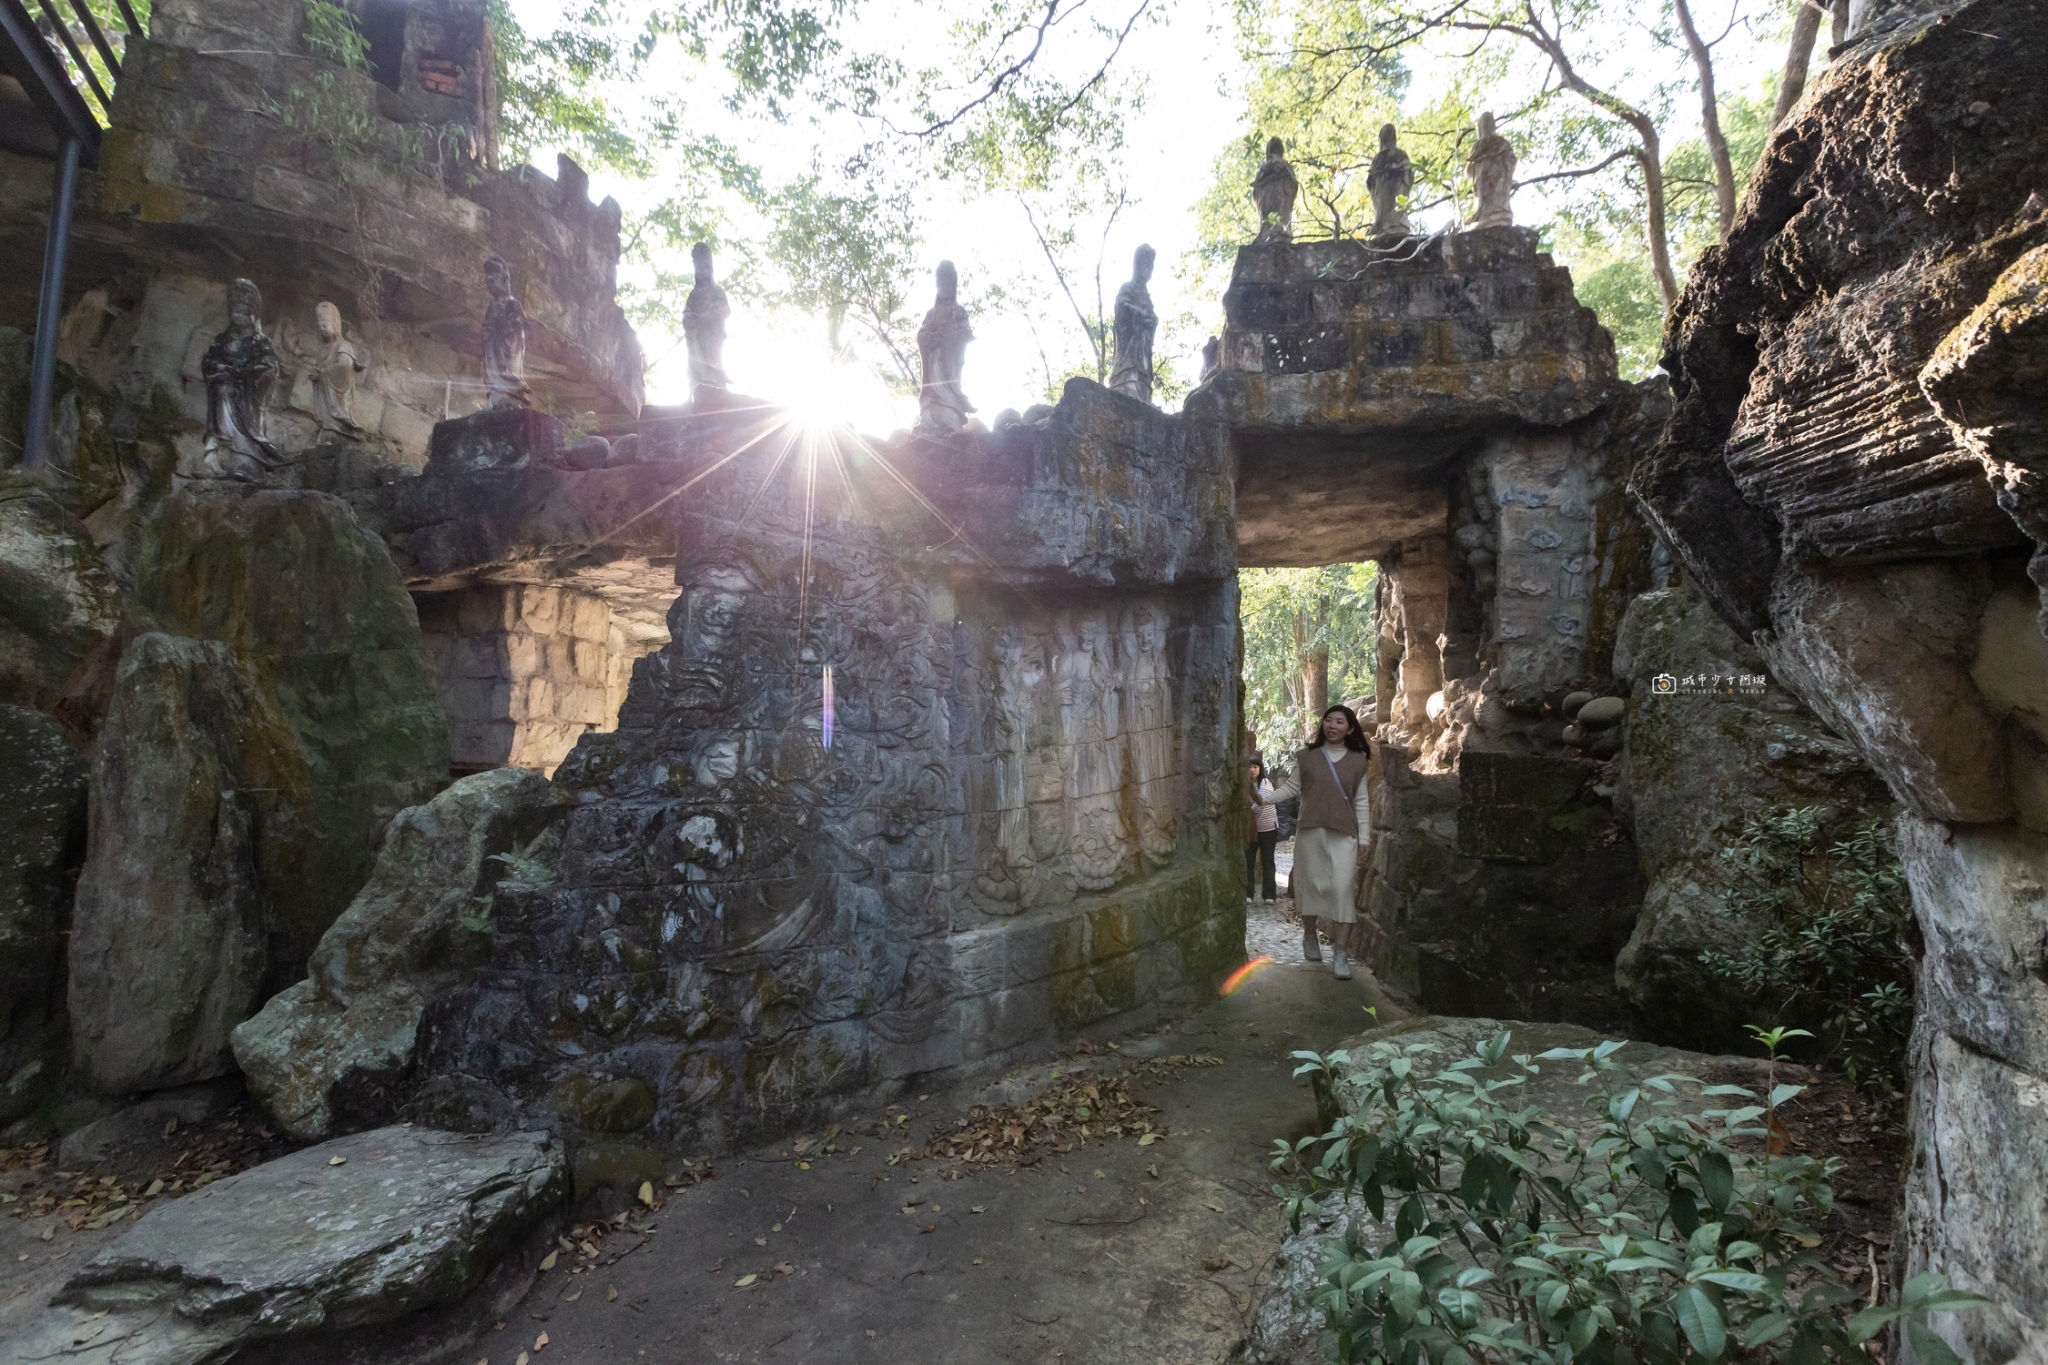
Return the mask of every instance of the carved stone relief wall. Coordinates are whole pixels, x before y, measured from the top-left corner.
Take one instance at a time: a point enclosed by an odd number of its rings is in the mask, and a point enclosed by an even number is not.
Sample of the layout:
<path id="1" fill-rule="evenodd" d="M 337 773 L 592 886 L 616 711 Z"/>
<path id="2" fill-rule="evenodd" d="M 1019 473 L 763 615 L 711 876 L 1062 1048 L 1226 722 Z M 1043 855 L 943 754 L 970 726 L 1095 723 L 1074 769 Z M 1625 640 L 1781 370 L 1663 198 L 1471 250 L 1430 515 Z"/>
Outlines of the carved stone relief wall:
<path id="1" fill-rule="evenodd" d="M 515 1114 L 641 1142 L 730 1142 L 920 1076 L 992 1068 L 1088 1027 L 1126 1028 L 1202 991 L 1242 956 L 1242 916 L 1228 824 L 1235 812 L 1234 587 L 1229 580 L 1024 587 L 979 547 L 993 542 L 971 523 L 948 523 L 915 497 L 761 455 L 734 460 L 694 486 L 682 517 L 669 643 L 636 662 L 615 731 L 586 734 L 554 774 L 564 813 L 536 854 L 560 874 L 549 886 L 499 885 L 486 969 L 428 1009 L 415 1114 L 464 1123 L 497 1123 Z"/>

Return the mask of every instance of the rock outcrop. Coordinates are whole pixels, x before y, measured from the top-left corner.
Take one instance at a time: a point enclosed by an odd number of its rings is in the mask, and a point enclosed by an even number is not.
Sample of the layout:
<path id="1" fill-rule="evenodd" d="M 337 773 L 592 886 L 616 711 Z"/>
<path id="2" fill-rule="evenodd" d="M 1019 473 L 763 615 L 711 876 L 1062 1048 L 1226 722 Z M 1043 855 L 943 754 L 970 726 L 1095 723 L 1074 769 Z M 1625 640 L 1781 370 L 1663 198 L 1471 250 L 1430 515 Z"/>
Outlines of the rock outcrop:
<path id="1" fill-rule="evenodd" d="M 62 1041 L 55 1020 L 63 1011 L 64 934 L 70 925 L 73 886 L 85 843 L 87 764 L 60 726 L 46 714 L 23 707 L 0 704 L 0 790 L 8 794 L 7 835 L 0 839 L 0 1126 L 21 1118 L 50 1087 L 63 1060 L 55 1051 Z"/>
<path id="2" fill-rule="evenodd" d="M 121 589 L 100 556 L 86 527 L 45 490 L 17 475 L 0 492 L 0 701 L 56 714 L 81 743 L 90 738 L 110 682 L 122 612 Z"/>
<path id="3" fill-rule="evenodd" d="M 1726 243 L 1703 254 L 1666 334 L 1677 407 L 1664 442 L 1633 484 L 1690 579 L 1738 633 L 1754 640 L 1774 675 L 1859 752 L 1902 806 L 1901 855 L 1926 944 L 1916 1031 L 1905 1271 L 1934 1269 L 1995 1303 L 1938 1328 L 1959 1351 L 1983 1365 L 2048 1350 L 2048 1213 L 2019 1194 L 2048 1184 L 2048 1064 L 2032 1041 L 2048 1024 L 2036 966 L 2048 920 L 2048 756 L 2039 719 L 2048 709 L 2048 647 L 2038 624 L 2040 547 L 2042 293 L 2036 281 L 2048 227 L 2040 170 L 2048 159 L 2048 10 L 2024 0 L 1918 1 L 1858 7 L 1858 31 L 1773 137 Z"/>
<path id="4" fill-rule="evenodd" d="M 566 1167 L 561 1146 L 539 1132 L 483 1138 L 392 1126 L 308 1148 L 158 1206 L 69 1280 L 53 1305 L 14 1346 L 22 1359 L 62 1358 L 88 1365 L 203 1365 L 267 1342 L 320 1344 L 457 1298 L 475 1288 L 493 1262 L 567 1194 Z"/>
<path id="5" fill-rule="evenodd" d="M 481 919 L 490 902 L 489 889 L 505 871 L 493 857 L 529 848 L 543 830 L 550 799 L 548 783 L 531 770 L 507 767 L 462 779 L 425 805 L 404 810 L 392 820 L 370 880 L 325 935 L 311 957 L 309 977 L 273 997 L 233 1034 L 233 1051 L 250 1089 L 288 1134 L 307 1140 L 391 1117 L 414 1060 L 421 1018 L 430 998 L 458 981 L 476 960 L 487 930 L 464 928 L 463 919 Z"/>
<path id="6" fill-rule="evenodd" d="M 1701 963 L 1702 950 L 1734 951 L 1757 929 L 1722 908 L 1733 872 L 1722 855 L 1747 815 L 1794 807 L 1823 807 L 1828 830 L 1840 830 L 1892 812 L 1886 791 L 1853 747 L 1825 727 L 1795 696 L 1771 680 L 1760 652 L 1737 637 L 1694 590 L 1682 587 L 1641 595 L 1628 607 L 1615 654 L 1615 674 L 1630 684 L 1624 773 L 1636 847 L 1646 881 L 1642 912 L 1615 966 L 1617 984 L 1655 1036 L 1701 1048 L 1733 1050 L 1745 1044 L 1744 1026 L 1768 1022 L 1768 1012 Z M 1671 679 L 1672 692 L 1658 691 L 1657 675 Z"/>
<path id="7" fill-rule="evenodd" d="M 228 1035 L 261 1001 L 271 933 L 262 875 L 294 876 L 308 782 L 292 730 L 247 663 L 227 644 L 151 633 L 138 637 L 122 658 L 92 767 L 88 845 L 77 893 L 69 960 L 74 1065 L 82 1082 L 110 1095 L 149 1090 L 220 1076 L 232 1069 Z"/>
<path id="8" fill-rule="evenodd" d="M 224 642 L 258 672 L 263 689 L 288 728 L 301 771 L 298 802 L 278 802 L 271 823 L 294 848 L 289 862 L 268 860 L 262 878 L 273 942 L 270 980 L 278 986 L 298 977 L 306 957 L 369 874 L 383 827 L 398 810 L 425 800 L 446 780 L 448 737 L 413 604 L 384 546 L 340 498 L 312 492 L 198 486 L 173 492 L 150 531 L 137 603 L 170 633 Z"/>

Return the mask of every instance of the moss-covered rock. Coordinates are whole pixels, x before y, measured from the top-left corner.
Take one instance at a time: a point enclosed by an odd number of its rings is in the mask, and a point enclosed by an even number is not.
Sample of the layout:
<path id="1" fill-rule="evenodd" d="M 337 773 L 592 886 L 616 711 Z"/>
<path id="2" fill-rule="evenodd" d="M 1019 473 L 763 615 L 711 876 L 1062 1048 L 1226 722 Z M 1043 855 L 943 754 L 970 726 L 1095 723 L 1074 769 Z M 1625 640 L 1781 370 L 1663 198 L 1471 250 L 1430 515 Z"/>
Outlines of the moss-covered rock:
<path id="1" fill-rule="evenodd" d="M 359 524 L 347 503 L 328 495 L 303 491 L 202 487 L 180 489 L 167 498 L 145 541 L 137 583 L 138 604 L 168 631 L 230 643 L 253 670 L 288 725 L 300 752 L 311 799 L 295 817 L 295 862 L 263 878 L 282 938 L 272 982 L 294 980 L 306 957 L 369 875 L 384 826 L 397 811 L 427 799 L 447 778 L 448 737 L 412 601 L 381 540 Z"/>
<path id="2" fill-rule="evenodd" d="M 1769 677 L 1760 655 L 1736 636 L 1697 591 L 1681 587 L 1639 596 L 1624 617 L 1616 669 L 1635 683 L 1627 724 L 1626 773 L 1637 844 L 1648 890 L 1633 933 L 1616 962 L 1616 984 L 1659 1037 L 1709 1049 L 1739 1047 L 1747 1024 L 1762 1022 L 1768 1011 L 1702 964 L 1703 950 L 1734 951 L 1758 928 L 1721 909 L 1734 869 L 1720 857 L 1748 815 L 1785 807 L 1826 807 L 1839 824 L 1891 811 L 1883 787 L 1854 750 L 1777 684 L 1713 694 L 1659 695 L 1649 683 L 1654 674 Z"/>

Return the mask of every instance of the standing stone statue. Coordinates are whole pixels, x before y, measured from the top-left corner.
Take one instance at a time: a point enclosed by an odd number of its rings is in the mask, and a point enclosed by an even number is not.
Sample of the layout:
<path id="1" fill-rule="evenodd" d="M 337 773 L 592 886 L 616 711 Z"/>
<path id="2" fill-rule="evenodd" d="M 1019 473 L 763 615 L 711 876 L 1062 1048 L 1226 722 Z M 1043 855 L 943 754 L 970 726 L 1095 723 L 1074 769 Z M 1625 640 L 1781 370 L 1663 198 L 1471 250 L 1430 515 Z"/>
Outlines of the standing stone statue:
<path id="1" fill-rule="evenodd" d="M 316 305 L 315 316 L 320 346 L 311 375 L 321 431 L 335 433 L 350 439 L 361 439 L 365 433 L 354 417 L 353 396 L 357 378 L 368 369 L 356 346 L 346 335 L 337 305 L 329 301 L 322 301 Z"/>
<path id="2" fill-rule="evenodd" d="M 1374 207 L 1373 235 L 1408 235 L 1412 229 L 1407 212 L 1400 206 L 1400 200 L 1411 193 L 1415 178 L 1415 172 L 1408 154 L 1398 146 L 1396 126 L 1387 122 L 1379 132 L 1379 148 L 1370 165 L 1366 184 Z"/>
<path id="3" fill-rule="evenodd" d="M 1299 188 L 1297 177 L 1285 157 L 1283 140 L 1274 136 L 1267 144 L 1266 158 L 1254 181 L 1251 196 L 1260 214 L 1260 227 L 1255 243 L 1291 241 L 1293 211 Z"/>
<path id="4" fill-rule="evenodd" d="M 722 366 L 722 353 L 726 335 L 726 324 L 732 311 L 727 294 L 714 278 L 712 252 L 708 244 L 699 242 L 692 249 L 695 283 L 685 303 L 683 323 L 693 392 L 699 385 L 723 390 L 729 387 L 729 379 Z"/>
<path id="5" fill-rule="evenodd" d="M 513 295 L 510 268 L 502 258 L 491 254 L 484 264 L 485 279 L 491 298 L 485 314 L 482 329 L 487 405 L 492 408 L 529 408 L 530 394 L 525 382 L 525 358 L 528 322 L 520 301 Z"/>
<path id="6" fill-rule="evenodd" d="M 201 360 L 201 373 L 207 388 L 207 416 L 205 432 L 205 469 L 213 475 L 252 481 L 277 464 L 278 450 L 264 435 L 264 406 L 283 369 L 277 352 L 262 330 L 260 319 L 262 300 L 257 285 L 246 279 L 235 279 L 227 290 L 229 326 L 217 335 Z"/>
<path id="7" fill-rule="evenodd" d="M 1132 278 L 1119 288 L 1115 298 L 1113 320 L 1114 358 L 1110 386 L 1114 391 L 1150 404 L 1154 380 L 1154 340 L 1158 319 L 1147 286 L 1154 269 L 1156 253 L 1149 244 L 1139 246 L 1134 255 Z"/>
<path id="8" fill-rule="evenodd" d="M 1199 382 L 1205 382 L 1221 371 L 1221 338 L 1216 336 L 1211 336 L 1205 342 L 1202 349 L 1202 361 Z"/>
<path id="9" fill-rule="evenodd" d="M 968 312 L 957 302 L 957 273 L 952 261 L 940 261 L 936 274 L 937 298 L 920 325 L 918 336 L 922 374 L 918 428 L 949 433 L 963 428 L 974 409 L 961 388 L 965 347 L 973 339 Z"/>
<path id="10" fill-rule="evenodd" d="M 1473 186 L 1476 204 L 1472 227 L 1479 228 L 1511 226 L 1513 221 L 1510 202 L 1514 184 L 1513 176 L 1517 161 L 1515 152 L 1505 138 L 1496 132 L 1494 116 L 1490 112 L 1479 115 L 1476 140 L 1467 159 L 1467 170 Z"/>

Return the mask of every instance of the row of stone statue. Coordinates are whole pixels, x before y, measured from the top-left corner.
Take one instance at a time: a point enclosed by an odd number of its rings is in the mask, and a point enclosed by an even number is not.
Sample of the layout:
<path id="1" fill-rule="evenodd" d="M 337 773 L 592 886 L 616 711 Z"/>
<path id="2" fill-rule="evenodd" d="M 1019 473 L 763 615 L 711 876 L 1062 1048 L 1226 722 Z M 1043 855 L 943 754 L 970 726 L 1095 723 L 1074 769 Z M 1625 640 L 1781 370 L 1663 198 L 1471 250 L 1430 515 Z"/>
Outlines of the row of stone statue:
<path id="1" fill-rule="evenodd" d="M 1478 118 L 1476 138 L 1465 162 L 1475 201 L 1472 229 L 1512 226 L 1511 200 L 1517 157 L 1511 145 L 1496 130 L 1493 114 L 1484 112 Z M 1371 236 L 1407 236 L 1414 230 L 1402 201 L 1412 193 L 1416 173 L 1408 154 L 1398 144 L 1396 126 L 1390 123 L 1380 129 L 1378 150 L 1369 166 L 1366 185 L 1375 212 Z M 1255 178 L 1250 196 L 1259 212 L 1260 226 L 1256 240 L 1262 243 L 1291 241 L 1299 181 L 1285 154 L 1284 142 L 1276 136 L 1268 142 L 1265 162 Z"/>
<path id="2" fill-rule="evenodd" d="M 921 323 L 917 336 L 920 358 L 919 429 L 939 433 L 957 432 L 968 427 L 976 410 L 961 387 L 966 347 L 974 338 L 969 315 L 958 299 L 958 273 L 952 261 L 940 261 L 936 271 L 936 299 Z M 1147 244 L 1136 251 L 1133 278 L 1117 292 L 1113 322 L 1114 358 L 1111 388 L 1150 403 L 1154 379 L 1153 342 L 1158 320 L 1147 289 L 1156 254 Z M 715 281 L 711 249 L 701 242 L 692 249 L 695 283 L 685 303 L 683 321 L 692 391 L 728 388 L 729 382 L 723 363 L 723 349 L 731 306 L 725 291 Z"/>
<path id="3" fill-rule="evenodd" d="M 261 326 L 262 300 L 259 288 L 249 279 L 235 279 L 227 290 L 228 327 L 214 337 L 199 365 L 207 391 L 204 468 L 212 476 L 257 482 L 281 463 L 280 453 L 266 431 L 265 410 L 285 367 L 279 353 Z M 367 435 L 355 419 L 354 392 L 367 364 L 358 345 L 345 334 L 338 306 L 323 299 L 314 308 L 318 343 L 307 370 L 313 393 L 313 411 L 321 436 L 360 441 Z"/>

